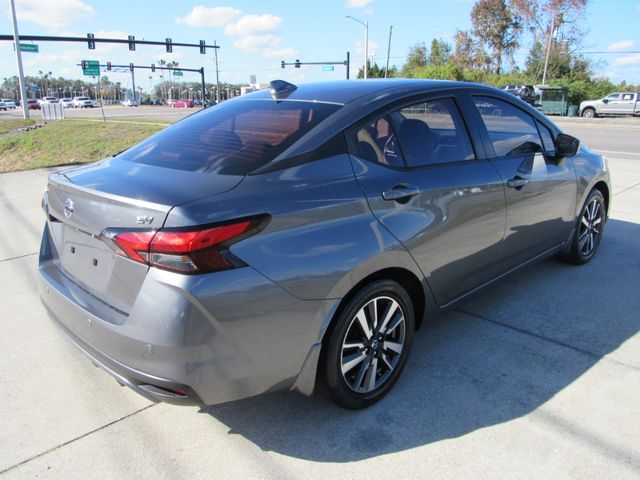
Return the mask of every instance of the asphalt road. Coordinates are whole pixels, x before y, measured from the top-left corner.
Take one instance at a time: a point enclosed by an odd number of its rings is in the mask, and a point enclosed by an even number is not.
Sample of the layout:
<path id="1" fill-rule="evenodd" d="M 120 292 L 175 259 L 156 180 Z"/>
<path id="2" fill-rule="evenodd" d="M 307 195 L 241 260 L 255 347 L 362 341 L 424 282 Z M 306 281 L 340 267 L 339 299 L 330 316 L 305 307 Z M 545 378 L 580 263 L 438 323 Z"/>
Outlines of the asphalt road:
<path id="1" fill-rule="evenodd" d="M 200 110 L 200 108 L 175 108 L 164 106 L 151 106 L 125 107 L 118 105 L 109 105 L 104 107 L 105 116 L 107 119 L 114 118 L 141 118 L 161 120 L 176 120 Z M 65 109 L 65 115 L 70 118 L 102 119 L 102 111 L 100 107 L 91 108 L 75 109 L 71 108 Z M 4 118 L 22 118 L 22 109 L 16 109 L 0 112 L 0 121 Z M 38 120 L 42 119 L 42 110 L 30 110 L 30 117 Z"/>
<path id="2" fill-rule="evenodd" d="M 407 369 L 393 391 L 382 402 L 363 412 L 344 411 L 319 398 L 307 398 L 294 393 L 274 394 L 202 409 L 149 403 L 92 366 L 48 319 L 38 299 L 35 280 L 39 239 L 44 220 L 39 205 L 48 172 L 44 170 L 0 175 L 0 321 L 0 479 L 40 477 L 57 479 L 116 478 L 307 478 L 638 478 L 640 474 L 640 180 L 640 130 L 631 120 L 585 123 L 579 120 L 560 120 L 566 131 L 581 135 L 587 144 L 607 151 L 614 184 L 613 208 L 599 255 L 588 265 L 576 268 L 551 259 L 519 273 L 473 297 L 419 331 Z"/>

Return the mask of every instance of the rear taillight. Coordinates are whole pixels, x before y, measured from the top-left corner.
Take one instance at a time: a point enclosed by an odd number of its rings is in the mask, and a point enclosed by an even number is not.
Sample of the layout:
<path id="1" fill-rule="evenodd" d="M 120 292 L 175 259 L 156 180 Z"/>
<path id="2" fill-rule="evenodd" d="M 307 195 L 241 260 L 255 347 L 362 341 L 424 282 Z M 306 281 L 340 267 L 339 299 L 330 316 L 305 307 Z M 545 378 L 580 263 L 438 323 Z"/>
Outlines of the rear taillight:
<path id="1" fill-rule="evenodd" d="M 224 270 L 245 265 L 227 250 L 231 245 L 262 230 L 267 222 L 268 216 L 240 220 L 215 226 L 153 230 L 136 230 L 106 229 L 100 237 L 118 254 L 148 265 L 181 273 L 192 274 Z"/>

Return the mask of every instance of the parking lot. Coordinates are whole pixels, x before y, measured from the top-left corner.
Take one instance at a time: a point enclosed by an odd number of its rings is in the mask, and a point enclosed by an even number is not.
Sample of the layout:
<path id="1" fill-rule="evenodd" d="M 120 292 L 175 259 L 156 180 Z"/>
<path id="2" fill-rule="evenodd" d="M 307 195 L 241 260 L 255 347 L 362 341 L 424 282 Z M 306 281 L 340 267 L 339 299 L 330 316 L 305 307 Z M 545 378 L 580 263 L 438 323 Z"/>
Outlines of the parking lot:
<path id="1" fill-rule="evenodd" d="M 39 206 L 49 169 L 0 175 L 0 300 L 2 322 L 0 340 L 0 477 L 5 478 L 370 478 L 428 477 L 433 478 L 639 478 L 640 467 L 640 119 L 560 119 L 562 128 L 608 156 L 614 188 L 611 213 L 600 252 L 592 262 L 579 268 L 550 259 L 497 283 L 424 326 L 418 333 L 405 373 L 386 399 L 364 411 L 345 411 L 320 398 L 309 398 L 293 393 L 275 394 L 204 408 L 153 404 L 117 384 L 110 376 L 94 367 L 49 320 L 39 300 L 36 286 L 37 254 L 44 218 Z M 109 115 L 175 119 L 186 112 L 159 107 L 110 107 Z M 99 109 L 71 113 L 99 117 Z"/>

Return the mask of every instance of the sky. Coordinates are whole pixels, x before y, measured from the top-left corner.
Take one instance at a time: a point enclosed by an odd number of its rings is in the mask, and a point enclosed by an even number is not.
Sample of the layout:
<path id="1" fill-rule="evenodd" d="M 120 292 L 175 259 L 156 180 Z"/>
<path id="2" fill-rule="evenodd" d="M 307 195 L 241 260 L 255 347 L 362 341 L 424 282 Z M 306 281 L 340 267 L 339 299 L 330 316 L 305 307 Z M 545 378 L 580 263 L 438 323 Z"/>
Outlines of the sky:
<path id="1" fill-rule="evenodd" d="M 197 43 L 201 40 L 218 44 L 220 80 L 233 83 L 248 83 L 252 73 L 261 84 L 277 78 L 293 82 L 316 81 L 345 78 L 345 67 L 336 64 L 334 71 L 324 71 L 320 65 L 280 69 L 280 61 L 341 62 L 351 52 L 353 78 L 364 61 L 364 26 L 345 16 L 349 15 L 369 24 L 369 53 L 380 66 L 386 62 L 389 27 L 393 26 L 389 64 L 401 66 L 411 46 L 419 42 L 429 43 L 435 37 L 452 43 L 455 31 L 469 29 L 473 0 L 324 0 L 220 1 L 200 0 L 195 2 L 155 0 L 16 0 L 20 34 L 78 36 L 94 33 L 96 37 L 121 38 L 133 35 L 138 39 L 162 40 L 169 36 L 175 42 Z M 606 54 L 587 54 L 596 64 L 596 75 L 614 80 L 640 83 L 640 0 L 590 0 L 584 18 L 585 33 L 581 50 L 611 52 Z M 172 54 L 165 53 L 164 47 L 138 45 L 136 52 L 129 52 L 127 46 L 98 44 L 95 50 L 88 50 L 86 44 L 39 42 L 39 53 L 23 53 L 25 75 L 37 75 L 39 71 L 52 72 L 54 77 L 83 78 L 78 63 L 82 60 L 98 60 L 102 63 L 127 64 L 131 62 L 142 65 L 157 64 L 160 59 L 178 61 L 181 67 L 196 68 L 204 67 L 207 82 L 215 82 L 214 56 L 211 49 L 203 56 L 195 49 L 174 47 Z M 0 42 L 0 79 L 17 74 L 13 42 Z M 0 0 L 0 31 L 4 34 L 13 34 L 9 0 Z M 130 74 L 109 72 L 109 79 L 128 85 Z M 146 90 L 160 79 L 157 73 L 141 84 Z M 199 81 L 199 75 L 184 73 L 183 81 Z M 515 60 L 522 62 L 526 56 L 527 47 L 516 55 Z"/>

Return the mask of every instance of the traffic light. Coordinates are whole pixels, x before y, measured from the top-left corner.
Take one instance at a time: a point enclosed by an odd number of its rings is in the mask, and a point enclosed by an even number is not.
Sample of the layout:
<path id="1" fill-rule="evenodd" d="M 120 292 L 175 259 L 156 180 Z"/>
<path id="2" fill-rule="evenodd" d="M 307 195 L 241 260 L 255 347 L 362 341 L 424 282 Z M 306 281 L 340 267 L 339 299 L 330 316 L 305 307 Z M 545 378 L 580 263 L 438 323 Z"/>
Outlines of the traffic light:
<path id="1" fill-rule="evenodd" d="M 283 59 L 281 62 L 281 68 L 284 69 L 285 67 L 285 62 Z"/>
<path id="2" fill-rule="evenodd" d="M 199 42 L 200 46 L 200 54 L 206 54 L 206 43 L 204 40 L 200 40 Z"/>
<path id="3" fill-rule="evenodd" d="M 134 64 L 132 63 L 130 63 L 129 68 L 130 66 L 130 71 L 133 72 L 134 70 Z"/>
<path id="4" fill-rule="evenodd" d="M 129 44 L 128 42 L 129 49 L 130 51 L 134 51 L 136 50 L 135 43 L 135 36 L 131 35 L 129 35 L 128 38 Z"/>
<path id="5" fill-rule="evenodd" d="M 300 68 L 300 66 L 301 64 L 299 59 L 296 59 L 295 64 L 295 68 Z"/>
<path id="6" fill-rule="evenodd" d="M 166 38 L 166 52 L 168 53 L 172 53 L 172 39 L 170 38 Z"/>
<path id="7" fill-rule="evenodd" d="M 155 64 L 151 64 L 151 71 L 154 72 L 155 72 L 156 68 L 155 69 Z"/>
<path id="8" fill-rule="evenodd" d="M 88 44 L 88 49 L 92 49 L 91 50 L 95 49 L 95 47 L 94 34 L 90 33 L 87 34 Z"/>
<path id="9" fill-rule="evenodd" d="M 83 60 L 81 62 L 81 67 L 83 71 L 87 68 L 87 61 Z"/>
<path id="10" fill-rule="evenodd" d="M 107 70 L 110 71 L 112 70 L 112 62 L 108 61 L 107 64 Z"/>

